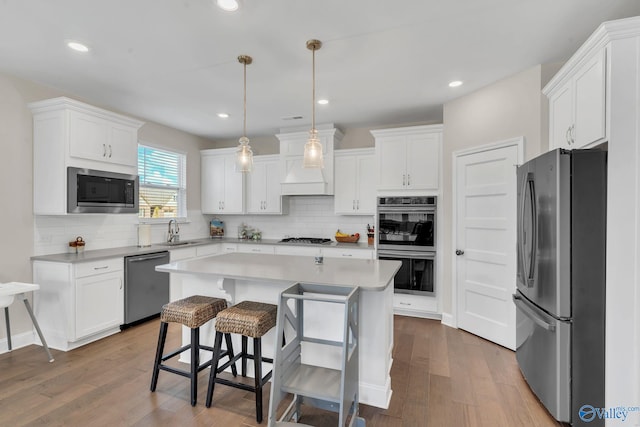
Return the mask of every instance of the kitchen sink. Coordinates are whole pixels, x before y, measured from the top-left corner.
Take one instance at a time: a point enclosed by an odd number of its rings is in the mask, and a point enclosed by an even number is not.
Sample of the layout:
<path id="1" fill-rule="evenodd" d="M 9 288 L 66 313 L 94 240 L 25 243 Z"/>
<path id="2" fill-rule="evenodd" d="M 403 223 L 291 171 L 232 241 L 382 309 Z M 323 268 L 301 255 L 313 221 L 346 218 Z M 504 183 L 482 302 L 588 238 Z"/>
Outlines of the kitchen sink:
<path id="1" fill-rule="evenodd" d="M 195 241 L 179 241 L 177 242 L 169 242 L 161 243 L 158 245 L 163 246 L 171 247 L 180 246 L 184 246 L 196 244 L 199 242 Z"/>

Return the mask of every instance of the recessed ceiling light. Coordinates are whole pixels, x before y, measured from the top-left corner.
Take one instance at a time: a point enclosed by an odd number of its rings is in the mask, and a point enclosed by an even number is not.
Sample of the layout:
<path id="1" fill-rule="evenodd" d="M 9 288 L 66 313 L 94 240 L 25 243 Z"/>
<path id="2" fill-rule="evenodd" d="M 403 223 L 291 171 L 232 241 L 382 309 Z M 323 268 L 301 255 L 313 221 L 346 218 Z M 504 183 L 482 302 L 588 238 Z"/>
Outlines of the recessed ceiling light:
<path id="1" fill-rule="evenodd" d="M 68 40 L 67 45 L 70 49 L 80 52 L 85 53 L 89 51 L 89 47 L 86 45 L 82 43 L 75 41 L 69 41 Z"/>
<path id="2" fill-rule="evenodd" d="M 220 118 L 221 118 L 225 119 L 229 117 L 229 114 L 225 113 L 219 113 L 216 115 Z"/>
<path id="3" fill-rule="evenodd" d="M 464 83 L 461 81 L 457 80 L 449 83 L 449 87 L 458 87 L 462 85 Z"/>
<path id="4" fill-rule="evenodd" d="M 232 12 L 238 10 L 239 6 L 239 4 L 238 0 L 216 0 L 216 3 L 218 7 L 225 11 Z"/>
<path id="5" fill-rule="evenodd" d="M 319 99 L 317 102 L 318 104 L 323 105 L 327 105 L 329 102 L 329 100 L 325 99 Z"/>

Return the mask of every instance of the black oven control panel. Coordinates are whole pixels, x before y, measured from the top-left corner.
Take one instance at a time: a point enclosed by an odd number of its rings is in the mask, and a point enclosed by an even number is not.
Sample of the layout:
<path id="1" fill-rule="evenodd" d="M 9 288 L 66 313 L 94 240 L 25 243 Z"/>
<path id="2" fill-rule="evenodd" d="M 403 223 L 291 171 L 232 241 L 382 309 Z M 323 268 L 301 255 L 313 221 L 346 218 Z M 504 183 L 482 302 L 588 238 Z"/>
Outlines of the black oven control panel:
<path id="1" fill-rule="evenodd" d="M 436 196 L 419 196 L 417 197 L 378 197 L 378 206 L 436 206 Z"/>

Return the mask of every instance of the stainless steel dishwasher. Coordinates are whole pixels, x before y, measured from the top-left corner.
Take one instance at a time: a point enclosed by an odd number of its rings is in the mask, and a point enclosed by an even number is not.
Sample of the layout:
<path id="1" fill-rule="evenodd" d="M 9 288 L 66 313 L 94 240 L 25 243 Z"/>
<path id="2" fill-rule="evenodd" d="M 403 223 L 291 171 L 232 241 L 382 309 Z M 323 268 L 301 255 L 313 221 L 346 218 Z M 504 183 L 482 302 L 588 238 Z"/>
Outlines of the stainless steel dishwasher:
<path id="1" fill-rule="evenodd" d="M 125 257 L 125 322 L 123 326 L 128 326 L 155 316 L 160 313 L 163 305 L 169 302 L 169 274 L 164 272 L 156 272 L 155 266 L 169 263 L 169 251 L 163 251 L 146 254 Z"/>

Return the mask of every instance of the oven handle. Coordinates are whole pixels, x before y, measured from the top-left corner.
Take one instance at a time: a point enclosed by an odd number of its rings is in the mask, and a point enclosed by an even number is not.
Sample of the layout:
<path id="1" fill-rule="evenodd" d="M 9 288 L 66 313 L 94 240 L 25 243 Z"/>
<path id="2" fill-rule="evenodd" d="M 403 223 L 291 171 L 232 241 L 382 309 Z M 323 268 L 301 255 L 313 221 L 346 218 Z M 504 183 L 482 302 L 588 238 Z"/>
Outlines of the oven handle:
<path id="1" fill-rule="evenodd" d="M 378 205 L 378 213 L 396 213 L 400 212 L 405 213 L 411 213 L 415 212 L 426 213 L 436 213 L 436 206 L 430 206 L 427 207 L 423 206 L 419 207 L 413 206 L 399 206 L 395 207 L 391 206 L 382 206 Z"/>
<path id="2" fill-rule="evenodd" d="M 398 251 L 387 250 L 383 251 L 378 251 L 378 258 L 385 257 L 403 258 L 416 259 L 435 259 L 435 252 L 420 252 Z"/>

